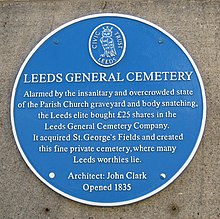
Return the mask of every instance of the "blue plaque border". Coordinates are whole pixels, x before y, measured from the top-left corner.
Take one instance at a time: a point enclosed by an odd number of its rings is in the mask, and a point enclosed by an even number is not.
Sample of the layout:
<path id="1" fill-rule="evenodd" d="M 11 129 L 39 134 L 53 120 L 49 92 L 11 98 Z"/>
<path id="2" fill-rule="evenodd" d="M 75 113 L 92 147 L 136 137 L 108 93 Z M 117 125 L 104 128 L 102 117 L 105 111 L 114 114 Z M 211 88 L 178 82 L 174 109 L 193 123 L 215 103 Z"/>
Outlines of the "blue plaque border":
<path id="1" fill-rule="evenodd" d="M 204 86 L 198 69 L 196 65 L 187 50 L 182 46 L 178 40 L 177 40 L 170 34 L 158 26 L 150 22 L 140 18 L 130 15 L 121 14 L 115 13 L 100 13 L 98 14 L 94 14 L 75 19 L 62 25 L 51 32 L 46 36 L 34 47 L 25 60 L 21 66 L 15 81 L 14 86 L 12 91 L 10 111 L 11 117 L 11 122 L 13 134 L 17 145 L 20 152 L 23 158 L 28 166 L 37 177 L 44 183 L 53 190 L 67 198 L 85 204 L 96 206 L 119 206 L 134 203 L 142 200 L 152 196 L 165 188 L 169 185 L 183 172 L 190 162 L 194 156 L 199 146 L 204 131 L 206 118 L 206 99 Z M 40 176 L 31 164 L 23 151 L 18 139 L 17 133 L 15 128 L 14 113 L 14 104 L 16 91 L 19 80 L 22 73 L 26 65 L 30 59 L 33 55 L 44 42 L 53 35 L 64 28 L 75 23 L 88 19 L 100 17 L 108 17 L 106 16 L 113 17 L 126 18 L 130 19 L 135 20 L 148 25 L 160 31 L 171 39 L 185 54 L 191 63 L 197 75 L 201 88 L 202 97 L 203 103 L 203 112 L 202 121 L 200 129 L 200 132 L 193 150 L 188 158 L 184 164 L 179 170 L 171 179 L 161 186 L 155 190 L 141 197 L 126 201 L 109 203 L 97 202 L 88 201 L 74 197 L 65 193 L 58 189 L 53 186 L 49 183 L 42 177 Z"/>

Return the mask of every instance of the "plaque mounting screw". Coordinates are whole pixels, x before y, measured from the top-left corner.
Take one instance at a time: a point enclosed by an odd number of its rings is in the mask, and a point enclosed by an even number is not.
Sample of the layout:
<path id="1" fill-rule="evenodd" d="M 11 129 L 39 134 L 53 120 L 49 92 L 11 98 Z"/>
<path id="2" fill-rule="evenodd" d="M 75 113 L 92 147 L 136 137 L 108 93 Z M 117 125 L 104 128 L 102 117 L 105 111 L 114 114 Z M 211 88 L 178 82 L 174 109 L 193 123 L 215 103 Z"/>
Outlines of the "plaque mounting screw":
<path id="1" fill-rule="evenodd" d="M 51 179 L 55 178 L 55 173 L 54 172 L 50 172 L 49 175 L 49 176 Z"/>
<path id="2" fill-rule="evenodd" d="M 159 44 L 163 44 L 164 42 L 163 38 L 159 38 L 158 42 Z"/>
<path id="3" fill-rule="evenodd" d="M 165 173 L 161 173 L 160 176 L 161 179 L 166 179 L 166 174 Z"/>
<path id="4" fill-rule="evenodd" d="M 57 45 L 59 44 L 59 40 L 55 39 L 54 38 L 53 42 L 56 46 Z"/>

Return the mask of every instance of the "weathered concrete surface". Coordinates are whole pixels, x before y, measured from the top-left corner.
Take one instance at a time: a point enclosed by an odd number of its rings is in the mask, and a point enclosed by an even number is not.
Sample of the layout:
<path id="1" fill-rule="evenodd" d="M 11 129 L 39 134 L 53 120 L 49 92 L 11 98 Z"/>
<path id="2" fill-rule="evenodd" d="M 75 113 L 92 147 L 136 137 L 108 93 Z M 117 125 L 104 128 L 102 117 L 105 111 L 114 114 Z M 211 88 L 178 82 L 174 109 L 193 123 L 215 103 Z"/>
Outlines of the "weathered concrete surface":
<path id="1" fill-rule="evenodd" d="M 30 219 L 34 218 L 97 219 L 108 218 L 127 219 L 138 218 L 151 219 L 176 218 L 187 219 L 196 218 L 213 219 L 220 218 L 220 180 L 219 156 L 220 116 L 220 79 L 219 75 L 220 63 L 220 46 L 219 42 L 220 14 L 220 1 L 196 0 L 166 0 L 108 1 L 98 0 L 54 1 L 50 0 L 42 1 L 25 1 L 0 1 L 0 64 L 1 68 L 0 77 L 0 101 L 1 107 L 0 112 L 0 218 Z M 121 207 L 102 208 L 83 205 L 67 199 L 56 193 L 43 184 L 29 169 L 23 160 L 16 146 L 11 130 L 9 110 L 11 92 L 15 78 L 20 66 L 33 47 L 48 33 L 62 24 L 73 19 L 86 15 L 101 12 L 114 12 L 135 15 L 150 21 L 165 29 L 179 40 L 188 50 L 199 68 L 206 90 L 208 110 L 206 129 L 202 142 L 192 162 L 180 177 L 166 189 L 150 198 L 137 203 Z"/>

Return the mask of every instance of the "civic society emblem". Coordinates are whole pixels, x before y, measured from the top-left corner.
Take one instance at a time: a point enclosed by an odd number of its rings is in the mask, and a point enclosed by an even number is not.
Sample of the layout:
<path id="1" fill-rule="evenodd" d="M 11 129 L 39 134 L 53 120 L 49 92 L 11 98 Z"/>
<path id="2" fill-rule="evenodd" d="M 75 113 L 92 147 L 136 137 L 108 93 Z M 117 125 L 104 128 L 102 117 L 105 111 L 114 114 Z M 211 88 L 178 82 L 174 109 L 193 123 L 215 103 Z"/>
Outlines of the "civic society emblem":
<path id="1" fill-rule="evenodd" d="M 109 67 L 113 66 L 119 62 L 123 57 L 125 52 L 126 46 L 126 40 L 124 34 L 121 29 L 114 24 L 110 23 L 105 23 L 96 27 L 92 32 L 89 39 L 89 51 L 92 58 L 97 64 L 103 67 Z"/>

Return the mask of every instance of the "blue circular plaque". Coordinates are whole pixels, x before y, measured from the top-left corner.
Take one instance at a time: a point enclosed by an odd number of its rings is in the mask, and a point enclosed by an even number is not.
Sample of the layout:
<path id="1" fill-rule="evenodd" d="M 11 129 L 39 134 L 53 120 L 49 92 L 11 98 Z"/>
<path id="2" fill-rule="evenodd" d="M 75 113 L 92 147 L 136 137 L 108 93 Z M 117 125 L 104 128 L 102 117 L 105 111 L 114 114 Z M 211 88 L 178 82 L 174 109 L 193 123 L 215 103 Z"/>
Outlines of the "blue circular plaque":
<path id="1" fill-rule="evenodd" d="M 132 16 L 116 14 L 98 14 L 77 19 L 61 26 L 41 40 L 28 56 L 21 67 L 16 79 L 12 95 L 11 108 L 11 119 L 14 136 L 19 149 L 26 163 L 38 178 L 55 191 L 70 199 L 87 204 L 101 206 L 117 206 L 136 202 L 149 197 L 160 191 L 176 179 L 187 166 L 193 157 L 199 145 L 205 125 L 206 107 L 205 93 L 201 77 L 197 68 L 189 54 L 177 40 L 161 28 L 149 22 Z"/>

